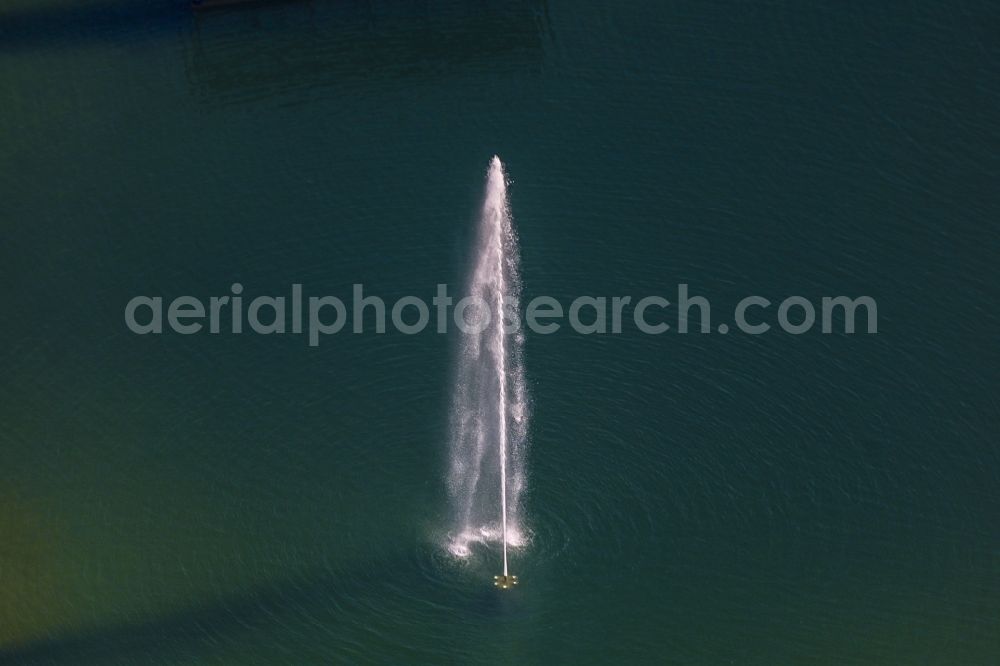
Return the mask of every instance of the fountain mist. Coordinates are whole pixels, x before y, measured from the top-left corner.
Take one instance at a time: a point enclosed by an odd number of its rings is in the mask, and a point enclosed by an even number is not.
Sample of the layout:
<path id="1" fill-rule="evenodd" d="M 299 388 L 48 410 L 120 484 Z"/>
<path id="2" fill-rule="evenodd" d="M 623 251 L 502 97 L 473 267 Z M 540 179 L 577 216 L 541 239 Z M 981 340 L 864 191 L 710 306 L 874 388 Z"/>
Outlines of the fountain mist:
<path id="1" fill-rule="evenodd" d="M 471 554 L 470 543 L 502 542 L 505 577 L 507 573 L 507 548 L 524 544 L 520 502 L 525 480 L 524 467 L 527 442 L 528 407 L 523 364 L 524 335 L 519 316 L 520 287 L 518 245 L 509 209 L 506 178 L 501 161 L 496 156 L 491 160 L 475 249 L 475 258 L 466 293 L 483 307 L 467 309 L 467 322 L 479 322 L 461 335 L 452 400 L 449 484 L 454 524 L 449 550 L 461 558 Z"/>

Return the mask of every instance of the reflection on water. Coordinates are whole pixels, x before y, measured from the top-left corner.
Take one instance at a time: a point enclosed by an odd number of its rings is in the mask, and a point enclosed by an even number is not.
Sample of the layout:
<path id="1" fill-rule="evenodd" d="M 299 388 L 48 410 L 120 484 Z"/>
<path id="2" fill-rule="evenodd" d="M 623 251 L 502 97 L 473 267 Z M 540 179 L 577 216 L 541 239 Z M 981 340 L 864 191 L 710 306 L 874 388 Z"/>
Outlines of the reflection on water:
<path id="1" fill-rule="evenodd" d="M 544 0 L 523 0 L 474 2 L 404 2 L 394 1 L 351 3 L 323 1 L 288 3 L 202 13 L 195 18 L 187 50 L 187 71 L 190 88 L 201 101 L 228 103 L 270 96 L 293 90 L 319 90 L 351 80 L 391 80 L 406 76 L 437 76 L 456 66 L 515 68 L 533 67 L 540 61 L 546 24 Z"/>

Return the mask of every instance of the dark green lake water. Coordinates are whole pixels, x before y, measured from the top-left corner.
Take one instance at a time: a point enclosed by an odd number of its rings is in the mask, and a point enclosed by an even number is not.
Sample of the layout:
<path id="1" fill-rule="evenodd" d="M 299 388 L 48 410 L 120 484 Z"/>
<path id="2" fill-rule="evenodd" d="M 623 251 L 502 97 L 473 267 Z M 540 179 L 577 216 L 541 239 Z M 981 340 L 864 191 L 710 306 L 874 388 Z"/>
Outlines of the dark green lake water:
<path id="1" fill-rule="evenodd" d="M 373 2 L 323 0 L 201 15 L 169 0 L 6 0 L 0 12 L 0 370 L 0 664 L 971 664 L 1000 662 L 1000 375 L 997 250 L 1000 207 L 1000 12 L 993 3 L 615 3 L 560 0 Z M 353 282 L 387 298 L 433 295 L 436 283 L 459 284 L 465 271 L 488 159 L 497 152 L 508 165 L 513 216 L 520 235 L 524 296 L 665 295 L 687 282 L 724 319 L 741 297 L 870 295 L 878 301 L 878 334 L 714 334 L 527 335 L 525 359 L 533 405 L 526 518 L 533 542 L 513 558 L 521 589 L 503 595 L 492 588 L 496 551 L 459 566 L 443 552 L 452 336 L 341 333 L 310 349 L 303 336 L 131 334 L 122 313 L 133 295 L 222 295 L 238 280 L 249 294 L 349 294 Z"/>

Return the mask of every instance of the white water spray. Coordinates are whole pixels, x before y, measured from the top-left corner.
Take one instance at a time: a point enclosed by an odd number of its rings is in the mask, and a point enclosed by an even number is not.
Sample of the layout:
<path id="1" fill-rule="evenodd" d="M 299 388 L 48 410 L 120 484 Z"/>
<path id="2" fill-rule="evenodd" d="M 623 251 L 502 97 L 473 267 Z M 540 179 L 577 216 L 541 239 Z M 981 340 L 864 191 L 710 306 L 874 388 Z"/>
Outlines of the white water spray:
<path id="1" fill-rule="evenodd" d="M 524 485 L 524 464 L 527 435 L 528 412 L 522 355 L 524 336 L 519 317 L 520 290 L 518 245 L 509 209 L 506 176 L 498 156 L 491 160 L 475 250 L 475 259 L 466 293 L 477 305 L 466 310 L 467 330 L 462 334 L 452 399 L 449 486 L 455 523 L 449 548 L 455 556 L 465 557 L 471 554 L 470 544 L 501 541 L 503 551 L 503 576 L 508 577 L 508 548 L 524 545 L 520 500 Z"/>

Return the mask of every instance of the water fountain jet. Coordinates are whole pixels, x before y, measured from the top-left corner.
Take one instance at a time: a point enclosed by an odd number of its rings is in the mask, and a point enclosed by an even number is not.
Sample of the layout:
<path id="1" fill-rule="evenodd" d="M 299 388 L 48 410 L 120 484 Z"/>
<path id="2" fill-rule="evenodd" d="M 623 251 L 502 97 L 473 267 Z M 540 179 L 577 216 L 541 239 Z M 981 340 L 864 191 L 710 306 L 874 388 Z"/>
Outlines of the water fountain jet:
<path id="1" fill-rule="evenodd" d="M 509 209 L 506 174 L 498 156 L 490 163 L 475 249 L 475 259 L 467 286 L 467 295 L 479 309 L 476 325 L 467 325 L 462 332 L 452 399 L 449 486 L 456 529 L 448 549 L 458 557 L 471 555 L 470 543 L 501 542 L 504 574 L 495 578 L 495 584 L 505 590 L 516 584 L 516 577 L 509 574 L 508 549 L 524 544 L 524 531 L 520 523 L 528 417 L 523 360 L 524 335 L 519 312 L 520 285 L 518 244 Z"/>

